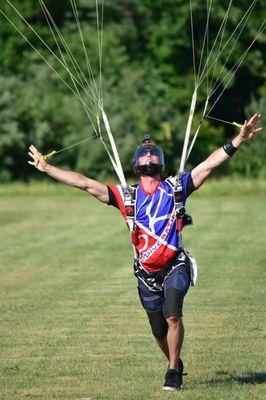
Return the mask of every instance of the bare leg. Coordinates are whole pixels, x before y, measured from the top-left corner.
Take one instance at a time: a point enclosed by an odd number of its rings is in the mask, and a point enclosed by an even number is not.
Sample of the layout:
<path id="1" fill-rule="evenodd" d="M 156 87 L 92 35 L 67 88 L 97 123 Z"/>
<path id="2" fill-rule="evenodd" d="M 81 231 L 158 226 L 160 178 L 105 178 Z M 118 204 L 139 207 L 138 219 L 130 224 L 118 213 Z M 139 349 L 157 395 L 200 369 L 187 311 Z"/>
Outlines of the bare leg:
<path id="1" fill-rule="evenodd" d="M 155 338 L 157 342 L 158 345 L 168 360 L 169 360 L 169 352 L 167 340 L 167 336 L 166 336 L 162 338 Z"/>
<path id="2" fill-rule="evenodd" d="M 169 352 L 169 362 L 170 360 L 169 368 L 178 370 L 178 366 L 179 360 L 180 355 L 183 342 L 184 334 L 184 328 L 183 324 L 182 319 L 181 317 L 172 316 L 168 318 L 167 319 L 168 326 L 167 341 Z"/>

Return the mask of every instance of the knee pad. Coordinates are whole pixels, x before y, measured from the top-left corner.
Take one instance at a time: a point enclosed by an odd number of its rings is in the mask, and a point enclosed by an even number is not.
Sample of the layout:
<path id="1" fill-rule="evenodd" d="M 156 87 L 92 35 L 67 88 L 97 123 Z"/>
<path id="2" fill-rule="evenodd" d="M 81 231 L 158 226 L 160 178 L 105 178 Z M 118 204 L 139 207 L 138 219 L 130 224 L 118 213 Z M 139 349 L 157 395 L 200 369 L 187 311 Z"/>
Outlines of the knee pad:
<path id="1" fill-rule="evenodd" d="M 153 335 L 157 338 L 160 339 L 166 336 L 168 329 L 168 325 L 164 316 L 163 313 L 162 309 L 158 309 L 160 310 L 152 311 L 147 311 L 147 314 Z"/>
<path id="2" fill-rule="evenodd" d="M 171 316 L 175 316 L 180 317 L 182 316 L 183 301 L 185 293 L 182 291 L 173 287 L 170 287 L 166 289 L 165 295 L 165 299 L 163 309 L 163 313 L 165 318 L 167 318 Z"/>

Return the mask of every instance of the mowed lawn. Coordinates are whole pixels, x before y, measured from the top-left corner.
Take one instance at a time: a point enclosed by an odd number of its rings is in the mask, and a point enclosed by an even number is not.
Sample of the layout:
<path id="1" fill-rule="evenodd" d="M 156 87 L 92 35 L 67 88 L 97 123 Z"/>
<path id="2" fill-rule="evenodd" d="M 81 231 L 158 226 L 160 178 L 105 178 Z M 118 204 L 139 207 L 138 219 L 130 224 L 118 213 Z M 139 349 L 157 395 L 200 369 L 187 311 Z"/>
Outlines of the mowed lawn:
<path id="1" fill-rule="evenodd" d="M 187 374 L 182 392 L 165 394 L 161 391 L 167 364 L 152 338 L 147 320 L 138 300 L 132 268 L 131 247 L 127 230 L 117 210 L 99 203 L 88 195 L 60 185 L 54 186 L 9 187 L 0 189 L 0 257 L 1 284 L 0 365 L 0 400 L 31 399 L 62 399 L 155 400 L 180 398 L 194 400 L 265 399 L 265 362 L 263 321 L 266 251 L 266 215 L 265 211 L 266 182 L 255 183 L 247 182 L 226 181 L 208 183 L 188 200 L 187 208 L 193 214 L 195 226 L 185 229 L 184 242 L 197 258 L 199 269 L 198 285 L 187 294 L 184 309 L 186 336 L 182 356 Z"/>

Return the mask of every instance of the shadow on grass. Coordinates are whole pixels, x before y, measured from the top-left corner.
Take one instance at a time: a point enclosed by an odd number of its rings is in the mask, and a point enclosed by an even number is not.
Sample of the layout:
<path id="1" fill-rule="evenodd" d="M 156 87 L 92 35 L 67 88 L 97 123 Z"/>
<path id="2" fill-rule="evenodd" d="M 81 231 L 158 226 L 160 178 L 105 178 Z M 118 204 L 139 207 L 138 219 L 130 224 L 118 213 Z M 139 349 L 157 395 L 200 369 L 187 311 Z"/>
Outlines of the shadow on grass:
<path id="1" fill-rule="evenodd" d="M 224 371 L 218 371 L 216 375 L 220 375 L 220 378 L 212 380 L 212 383 L 233 382 L 237 382 L 241 384 L 261 384 L 266 382 L 266 373 L 264 372 L 255 372 L 251 371 L 247 374 L 243 376 L 229 374 L 228 372 Z M 221 377 L 224 376 L 223 378 Z"/>

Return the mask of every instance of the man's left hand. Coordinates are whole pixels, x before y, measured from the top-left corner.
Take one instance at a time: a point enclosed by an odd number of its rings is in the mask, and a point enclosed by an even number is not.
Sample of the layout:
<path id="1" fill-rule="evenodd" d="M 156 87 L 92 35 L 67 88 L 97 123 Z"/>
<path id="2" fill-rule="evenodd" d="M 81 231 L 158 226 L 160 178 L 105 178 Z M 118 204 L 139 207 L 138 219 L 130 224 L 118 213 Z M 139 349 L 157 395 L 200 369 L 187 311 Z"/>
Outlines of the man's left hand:
<path id="1" fill-rule="evenodd" d="M 251 139 L 256 133 L 262 130 L 262 128 L 257 126 L 261 123 L 260 114 L 254 114 L 248 121 L 246 120 L 240 131 L 240 138 L 244 141 Z"/>

